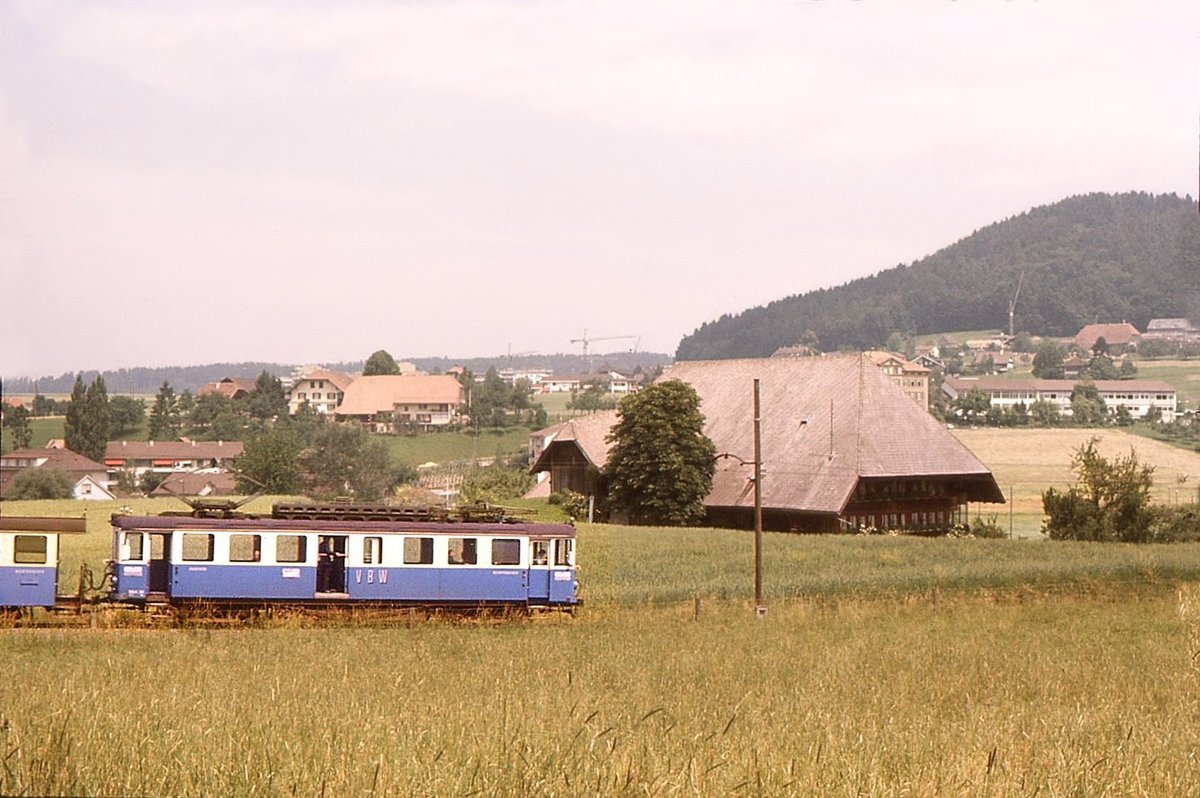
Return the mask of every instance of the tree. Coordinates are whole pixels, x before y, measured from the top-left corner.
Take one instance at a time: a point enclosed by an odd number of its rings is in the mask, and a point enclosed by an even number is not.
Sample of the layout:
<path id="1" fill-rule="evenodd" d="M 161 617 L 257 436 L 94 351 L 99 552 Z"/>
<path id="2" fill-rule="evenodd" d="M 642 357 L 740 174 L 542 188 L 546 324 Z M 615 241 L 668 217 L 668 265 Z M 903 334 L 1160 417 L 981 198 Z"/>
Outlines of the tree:
<path id="1" fill-rule="evenodd" d="M 373 501 L 381 499 L 388 490 L 394 486 L 397 473 L 392 466 L 387 449 L 383 442 L 372 438 L 362 427 L 343 424 L 325 424 L 317 431 L 310 447 L 303 451 L 299 458 L 307 492 L 314 498 L 327 499 L 348 495 L 358 500 Z"/>
<path id="2" fill-rule="evenodd" d="M 129 396 L 112 396 L 109 402 L 109 406 L 111 425 L 111 434 L 117 437 L 136 430 L 145 418 L 145 405 L 143 401 Z"/>
<path id="3" fill-rule="evenodd" d="M 177 437 L 180 427 L 180 417 L 175 393 L 169 382 L 164 381 L 158 392 L 150 414 L 148 435 L 150 440 L 172 440 Z"/>
<path id="4" fill-rule="evenodd" d="M 1094 356 L 1107 356 L 1109 353 L 1109 346 L 1104 336 L 1099 336 L 1094 343 L 1091 350 Z"/>
<path id="5" fill-rule="evenodd" d="M 1095 380 L 1114 380 L 1120 378 L 1120 374 L 1113 362 L 1106 354 L 1097 354 L 1092 357 L 1084 370 L 1081 374 L 1083 377 Z"/>
<path id="6" fill-rule="evenodd" d="M 7 407 L 3 415 L 3 428 L 6 439 L 7 449 L 21 449 L 28 448 L 32 441 L 32 429 L 29 419 L 29 410 L 22 405 Z"/>
<path id="7" fill-rule="evenodd" d="M 71 396 L 67 406 L 64 433 L 65 444 L 68 449 L 93 460 L 102 459 L 109 436 L 111 422 L 106 388 L 102 376 L 97 375 L 85 391 L 82 374 L 77 374 Z"/>
<path id="8" fill-rule="evenodd" d="M 7 498 L 16 499 L 70 499 L 73 491 L 73 483 L 70 477 L 61 470 L 50 467 L 26 468 L 14 476 L 10 484 Z"/>
<path id="9" fill-rule="evenodd" d="M 105 450 L 110 436 L 111 418 L 109 403 L 105 382 L 101 375 L 97 375 L 85 393 L 83 417 L 83 439 L 85 448 L 77 451 L 90 459 L 98 461 L 103 460 Z"/>
<path id="10" fill-rule="evenodd" d="M 1044 340 L 1035 354 L 1032 366 L 1032 372 L 1035 377 L 1042 379 L 1065 379 L 1065 373 L 1063 368 L 1064 358 L 1062 350 L 1052 341 Z"/>
<path id="11" fill-rule="evenodd" d="M 303 489 L 303 476 L 298 459 L 304 447 L 304 441 L 293 424 L 279 423 L 270 429 L 255 436 L 245 444 L 242 456 L 238 460 L 238 471 L 237 482 L 239 490 L 250 492 L 261 491 L 276 494 L 295 494 Z"/>
<path id="12" fill-rule="evenodd" d="M 978 388 L 973 388 L 965 394 L 960 394 L 953 403 L 953 407 L 957 415 L 968 420 L 974 420 L 987 414 L 991 406 L 989 395 Z"/>
<path id="13" fill-rule="evenodd" d="M 384 350 L 378 350 L 371 355 L 364 364 L 362 376 L 389 375 L 396 375 L 400 374 L 400 370 L 399 366 L 391 354 Z"/>
<path id="14" fill-rule="evenodd" d="M 612 445 L 606 467 L 610 508 L 624 513 L 633 524 L 684 525 L 700 522 L 704 516 L 703 499 L 710 490 L 714 471 L 715 445 L 703 432 L 704 418 L 700 410 L 700 398 L 691 386 L 676 379 L 652 385 L 622 399 L 617 408 L 618 419 L 607 439 Z"/>
<path id="15" fill-rule="evenodd" d="M 77 373 L 70 397 L 65 411 L 64 432 L 64 441 L 67 449 L 79 453 L 86 447 L 85 433 L 83 432 L 85 392 L 85 387 L 81 373 Z"/>
<path id="16" fill-rule="evenodd" d="M 1058 425 L 1061 421 L 1061 412 L 1057 404 L 1046 400 L 1039 399 L 1032 403 L 1029 409 L 1029 416 L 1035 426 L 1042 427 L 1053 427 Z"/>
<path id="17" fill-rule="evenodd" d="M 1107 406 L 1095 385 L 1091 383 L 1079 383 L 1072 392 L 1070 402 L 1073 422 L 1079 426 L 1103 426 L 1107 420 Z"/>
<path id="18" fill-rule="evenodd" d="M 1043 493 L 1043 504 L 1047 517 L 1043 529 L 1051 539 L 1142 542 L 1149 539 L 1154 514 L 1150 505 L 1153 467 L 1140 465 L 1134 450 L 1127 457 L 1108 460 L 1097 452 L 1098 439 L 1094 437 L 1076 449 L 1071 463 L 1077 483 L 1064 493 L 1051 488 Z"/>
<path id="19" fill-rule="evenodd" d="M 251 417 L 265 420 L 275 418 L 286 414 L 288 409 L 287 396 L 280 380 L 264 370 L 257 379 L 254 391 L 250 394 L 247 404 L 247 408 Z"/>

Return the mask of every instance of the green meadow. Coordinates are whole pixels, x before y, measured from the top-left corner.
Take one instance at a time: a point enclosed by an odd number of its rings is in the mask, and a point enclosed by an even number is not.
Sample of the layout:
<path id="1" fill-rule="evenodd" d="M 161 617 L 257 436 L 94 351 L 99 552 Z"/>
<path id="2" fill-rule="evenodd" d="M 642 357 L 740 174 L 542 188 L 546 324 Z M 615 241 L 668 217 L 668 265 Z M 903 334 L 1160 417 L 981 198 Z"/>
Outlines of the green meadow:
<path id="1" fill-rule="evenodd" d="M 580 525 L 579 560 L 584 606 L 575 613 L 497 619 L 432 617 L 407 623 L 319 627 L 293 615 L 245 628 L 0 629 L 0 795 L 427 795 L 1200 795 L 1200 548 L 1039 541 L 764 535 L 765 618 L 756 618 L 752 605 L 753 535 L 729 530 Z M 88 507 L 88 533 L 66 541 L 63 561 L 101 566 L 108 548 L 106 520 L 114 506 Z M 80 514 L 79 503 L 5 503 L 4 512 Z M 132 506 L 137 513 L 162 510 L 164 501 Z"/>

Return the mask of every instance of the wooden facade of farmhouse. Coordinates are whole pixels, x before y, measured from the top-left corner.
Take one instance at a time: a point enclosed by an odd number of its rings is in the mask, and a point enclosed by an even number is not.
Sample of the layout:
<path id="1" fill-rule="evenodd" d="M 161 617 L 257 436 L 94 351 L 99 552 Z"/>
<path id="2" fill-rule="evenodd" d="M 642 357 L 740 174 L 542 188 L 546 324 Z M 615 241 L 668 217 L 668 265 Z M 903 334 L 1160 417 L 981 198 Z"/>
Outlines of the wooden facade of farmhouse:
<path id="1" fill-rule="evenodd" d="M 660 379 L 679 379 L 692 385 L 700 397 L 706 432 L 720 453 L 734 456 L 719 459 L 710 493 L 704 500 L 708 524 L 734 528 L 753 528 L 754 514 L 752 390 L 754 380 L 759 378 L 762 407 L 762 487 L 764 528 L 775 531 L 834 532 L 870 527 L 935 533 L 962 522 L 968 502 L 1004 502 L 1004 497 L 989 470 L 940 424 L 865 356 L 840 356 L 675 363 Z M 609 445 L 603 440 L 616 418 L 614 413 L 604 430 L 573 430 L 549 441 L 532 468 L 549 472 L 553 490 L 569 489 L 603 498 L 603 474 Z"/>

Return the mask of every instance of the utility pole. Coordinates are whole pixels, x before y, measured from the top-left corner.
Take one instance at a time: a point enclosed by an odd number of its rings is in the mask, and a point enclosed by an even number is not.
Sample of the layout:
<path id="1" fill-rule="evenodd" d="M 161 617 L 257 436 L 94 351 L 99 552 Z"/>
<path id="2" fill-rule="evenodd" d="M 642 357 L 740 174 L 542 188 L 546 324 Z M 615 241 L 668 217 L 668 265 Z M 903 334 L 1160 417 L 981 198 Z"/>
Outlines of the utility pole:
<path id="1" fill-rule="evenodd" d="M 754 582 L 755 586 L 755 616 L 760 619 L 765 616 L 767 607 L 763 604 L 762 591 L 762 543 L 763 535 L 762 512 L 762 492 L 761 488 L 762 472 L 760 382 L 756 377 L 753 382 L 754 444 L 754 476 L 755 528 Z"/>

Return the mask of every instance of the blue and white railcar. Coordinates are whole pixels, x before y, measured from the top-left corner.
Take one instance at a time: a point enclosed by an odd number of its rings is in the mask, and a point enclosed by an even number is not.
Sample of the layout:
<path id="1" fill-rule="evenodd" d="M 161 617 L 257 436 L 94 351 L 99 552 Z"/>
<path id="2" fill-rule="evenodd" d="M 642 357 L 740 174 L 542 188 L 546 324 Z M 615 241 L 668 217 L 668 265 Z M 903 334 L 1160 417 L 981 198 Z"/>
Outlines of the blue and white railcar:
<path id="1" fill-rule="evenodd" d="M 59 542 L 59 533 L 84 533 L 86 520 L 79 518 L 13 517 L 0 515 L 0 608 L 55 607 L 57 595 Z"/>
<path id="2" fill-rule="evenodd" d="M 508 523 L 462 523 L 423 521 L 250 518 L 134 517 L 113 516 L 114 598 L 124 601 L 310 603 L 384 603 L 458 605 L 505 604 L 567 606 L 576 604 L 575 530 L 568 524 Z"/>

